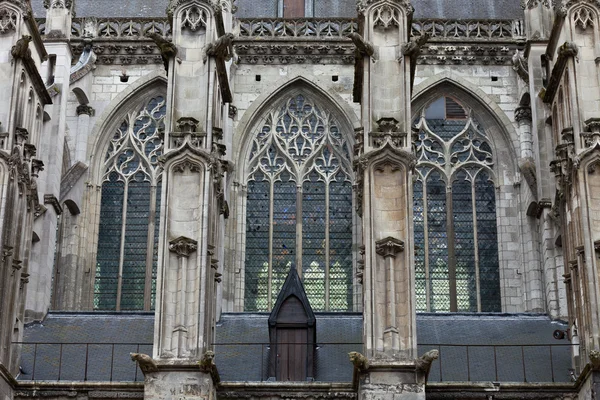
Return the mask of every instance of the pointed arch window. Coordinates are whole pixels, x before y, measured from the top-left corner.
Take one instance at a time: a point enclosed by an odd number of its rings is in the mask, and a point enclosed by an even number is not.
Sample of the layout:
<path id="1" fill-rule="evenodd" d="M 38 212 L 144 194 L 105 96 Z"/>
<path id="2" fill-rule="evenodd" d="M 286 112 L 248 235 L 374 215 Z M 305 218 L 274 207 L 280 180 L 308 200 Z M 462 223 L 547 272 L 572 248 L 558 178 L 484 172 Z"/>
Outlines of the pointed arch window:
<path id="1" fill-rule="evenodd" d="M 249 169 L 246 211 L 245 294 L 245 311 L 267 311 L 271 309 L 291 266 L 295 264 L 301 276 L 312 308 L 316 310 L 347 311 L 352 310 L 352 193 L 349 146 L 334 115 L 311 95 L 297 91 L 265 114 L 254 136 L 248 161 Z"/>
<path id="2" fill-rule="evenodd" d="M 154 309 L 159 226 L 161 170 L 158 163 L 158 157 L 162 154 L 163 146 L 162 142 L 166 104 L 164 97 L 156 96 L 148 100 L 143 106 L 128 114 L 114 133 L 105 156 L 100 215 L 98 243 L 94 290 L 94 310 L 149 310 Z"/>
<path id="3" fill-rule="evenodd" d="M 441 97 L 425 107 L 415 121 L 415 128 L 419 131 L 415 146 L 418 163 L 414 191 L 414 219 L 417 310 L 436 312 L 501 312 L 494 174 L 493 170 L 494 158 L 490 141 L 485 131 L 469 110 L 458 101 L 450 97 Z"/>

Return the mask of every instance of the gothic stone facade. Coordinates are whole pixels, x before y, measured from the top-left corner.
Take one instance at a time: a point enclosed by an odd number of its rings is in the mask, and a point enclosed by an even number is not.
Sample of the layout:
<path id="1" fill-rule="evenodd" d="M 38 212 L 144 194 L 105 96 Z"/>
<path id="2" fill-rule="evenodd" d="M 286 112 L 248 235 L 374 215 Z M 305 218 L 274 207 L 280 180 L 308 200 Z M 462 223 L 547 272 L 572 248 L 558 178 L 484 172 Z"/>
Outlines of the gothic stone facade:
<path id="1" fill-rule="evenodd" d="M 600 3 L 596 0 L 506 0 L 484 9 L 470 1 L 431 2 L 402 0 L 312 1 L 180 0 L 124 3 L 59 0 L 0 0 L 0 310 L 0 393 L 3 399 L 132 397 L 158 399 L 293 397 L 324 398 L 479 398 L 594 399 L 600 377 L 600 219 L 600 91 Z M 363 331 L 351 382 L 219 382 L 218 322 L 231 313 L 271 312 L 290 267 L 297 269 L 313 311 L 356 313 Z M 427 372 L 438 353 L 418 354 L 417 312 L 483 313 L 492 319 L 507 315 L 539 315 L 568 324 L 556 334 L 568 342 L 572 381 L 469 382 L 427 382 Z M 58 381 L 24 380 L 25 328 L 43 321 L 51 310 L 81 313 L 111 311 L 114 321 L 127 311 L 153 312 L 152 350 L 135 357 L 146 382 L 124 382 L 117 378 Z M 65 362 L 61 343 L 59 369 Z"/>

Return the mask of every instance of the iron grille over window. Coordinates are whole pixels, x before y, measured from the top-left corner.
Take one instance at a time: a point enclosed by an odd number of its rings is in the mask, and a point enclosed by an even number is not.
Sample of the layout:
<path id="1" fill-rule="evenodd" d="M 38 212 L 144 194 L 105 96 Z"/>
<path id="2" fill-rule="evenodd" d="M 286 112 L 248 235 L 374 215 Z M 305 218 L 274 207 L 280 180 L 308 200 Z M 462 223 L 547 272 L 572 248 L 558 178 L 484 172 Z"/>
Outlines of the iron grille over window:
<path id="1" fill-rule="evenodd" d="M 248 183 L 246 222 L 245 289 L 245 310 L 250 311 L 267 311 L 271 309 L 292 264 L 302 267 L 297 270 L 302 278 L 313 310 L 350 311 L 352 307 L 352 191 L 348 145 L 340 131 L 338 123 L 329 111 L 308 95 L 297 94 L 287 98 L 284 102 L 267 113 L 254 138 L 249 159 L 250 171 Z"/>
<path id="2" fill-rule="evenodd" d="M 105 170 L 101 204 L 97 259 L 94 292 L 94 308 L 98 310 L 149 310 L 154 308 L 155 294 L 160 202 L 160 186 L 161 170 L 158 165 L 158 158 L 162 153 L 163 146 L 162 139 L 166 109 L 164 97 L 157 96 L 148 101 L 141 110 L 128 114 L 111 139 L 104 163 Z"/>
<path id="3" fill-rule="evenodd" d="M 485 132 L 467 109 L 452 98 L 443 97 L 427 105 L 414 123 L 420 134 L 415 144 L 417 155 L 417 180 L 414 186 L 414 219 L 417 310 L 422 311 L 443 312 L 452 311 L 475 312 L 496 312 L 501 310 L 496 213 L 492 149 Z"/>

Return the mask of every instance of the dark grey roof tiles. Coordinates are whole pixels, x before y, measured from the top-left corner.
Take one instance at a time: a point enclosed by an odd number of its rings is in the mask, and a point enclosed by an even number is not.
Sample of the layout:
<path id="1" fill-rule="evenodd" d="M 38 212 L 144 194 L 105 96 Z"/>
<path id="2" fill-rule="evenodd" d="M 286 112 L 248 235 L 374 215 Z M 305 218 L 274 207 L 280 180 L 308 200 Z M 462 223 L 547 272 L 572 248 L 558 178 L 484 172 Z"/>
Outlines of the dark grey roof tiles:
<path id="1" fill-rule="evenodd" d="M 420 354 L 437 347 L 442 355 L 435 363 L 430 376 L 430 381 L 490 381 L 569 382 L 570 348 L 566 340 L 556 341 L 551 334 L 557 329 L 567 329 L 564 323 L 551 321 L 544 315 L 482 314 L 418 314 L 417 327 Z M 43 323 L 28 326 L 25 331 L 21 365 L 26 373 L 19 377 L 24 380 L 36 379 L 55 380 L 130 381 L 143 379 L 129 356 L 130 352 L 152 353 L 154 317 L 153 313 L 50 313 Z M 226 381 L 259 381 L 269 378 L 267 365 L 269 354 L 268 313 L 225 313 L 217 325 L 216 359 L 222 379 Z M 362 315 L 353 313 L 341 314 L 317 313 L 317 341 L 315 378 L 320 381 L 346 382 L 351 380 L 352 369 L 347 356 L 348 352 L 362 350 Z"/>
<path id="2" fill-rule="evenodd" d="M 519 0 L 413 0 L 412 3 L 415 8 L 415 18 L 464 19 L 523 19 L 523 14 Z M 169 0 L 77 0 L 75 4 L 77 17 L 84 17 L 93 16 L 98 17 L 135 17 L 154 18 L 163 17 Z M 236 15 L 239 18 L 274 18 L 277 14 L 277 0 L 237 0 L 238 11 Z M 315 17 L 321 18 L 334 17 L 356 17 L 355 0 L 315 0 Z M 45 10 L 42 4 L 42 0 L 32 0 L 32 6 L 36 17 L 40 18 L 45 16 Z"/>

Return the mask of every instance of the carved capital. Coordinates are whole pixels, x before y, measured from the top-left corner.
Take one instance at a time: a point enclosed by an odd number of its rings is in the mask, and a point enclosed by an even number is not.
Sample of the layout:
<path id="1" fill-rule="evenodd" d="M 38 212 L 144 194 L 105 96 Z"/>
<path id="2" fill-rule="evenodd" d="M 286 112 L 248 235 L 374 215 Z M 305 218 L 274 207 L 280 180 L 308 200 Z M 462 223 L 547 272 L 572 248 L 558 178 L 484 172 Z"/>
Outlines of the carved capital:
<path id="1" fill-rule="evenodd" d="M 527 106 L 521 106 L 515 109 L 515 120 L 520 124 L 525 123 L 529 123 L 529 125 L 532 121 L 532 112 L 531 107 Z"/>
<path id="2" fill-rule="evenodd" d="M 79 116 L 84 115 L 93 116 L 95 112 L 94 108 L 86 104 L 81 104 L 77 106 L 76 111 L 77 115 Z"/>
<path id="3" fill-rule="evenodd" d="M 188 257 L 197 250 L 197 241 L 183 236 L 180 237 L 169 242 L 169 251 L 176 253 L 178 257 Z"/>
<path id="4" fill-rule="evenodd" d="M 376 242 L 376 252 L 385 258 L 392 257 L 396 257 L 396 254 L 404 251 L 405 246 L 403 241 L 399 239 L 393 238 L 391 236 L 380 240 Z"/>

